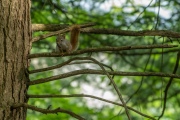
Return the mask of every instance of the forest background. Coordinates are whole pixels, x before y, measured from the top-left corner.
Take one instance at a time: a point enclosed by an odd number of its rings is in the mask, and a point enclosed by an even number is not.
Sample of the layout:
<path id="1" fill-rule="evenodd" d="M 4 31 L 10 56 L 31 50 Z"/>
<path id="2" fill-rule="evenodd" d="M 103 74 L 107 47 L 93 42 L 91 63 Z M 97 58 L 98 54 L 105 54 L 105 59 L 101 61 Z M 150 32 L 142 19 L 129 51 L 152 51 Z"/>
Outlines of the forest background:
<path id="1" fill-rule="evenodd" d="M 51 77 L 61 74 L 67 74 L 71 71 L 92 69 L 95 70 L 101 70 L 101 66 L 88 58 L 92 58 L 98 61 L 108 71 L 114 71 L 127 72 L 127 74 L 111 76 L 120 92 L 126 105 L 148 116 L 141 115 L 128 109 L 129 117 L 134 120 L 145 119 L 157 119 L 161 116 L 163 120 L 174 120 L 179 118 L 180 109 L 179 82 L 179 78 L 173 78 L 171 75 L 166 77 L 159 73 L 172 74 L 177 62 L 177 55 L 179 51 L 179 40 L 175 36 L 165 36 L 171 32 L 180 32 L 180 2 L 177 0 L 172 1 L 168 0 L 100 0 L 32 0 L 31 11 L 31 20 L 32 24 L 55 24 L 64 26 L 76 24 L 95 23 L 91 32 L 81 32 L 79 39 L 80 41 L 78 50 L 98 48 L 105 48 L 130 46 L 131 48 L 125 50 L 103 51 L 98 52 L 94 50 L 85 54 L 76 55 L 53 57 L 40 57 L 31 59 L 30 71 L 55 65 L 60 64 L 76 57 L 80 57 L 60 68 L 49 71 L 30 74 L 30 81 Z M 81 74 L 41 84 L 29 86 L 28 95 L 41 95 L 45 94 L 58 95 L 71 95 L 71 97 L 66 96 L 59 98 L 30 98 L 28 104 L 46 109 L 48 106 L 52 106 L 49 109 L 61 108 L 69 110 L 83 117 L 88 120 L 123 120 L 128 119 L 126 110 L 120 106 L 91 97 L 94 96 L 118 103 L 122 103 L 116 91 L 110 81 L 107 75 L 90 74 Z M 52 36 L 32 43 L 31 54 L 44 53 L 51 53 L 55 50 L 56 44 L 56 36 Z M 32 110 L 28 110 L 27 115 L 27 120 L 37 120 L 64 119 L 73 120 L 73 117 L 63 113 L 53 114 L 43 114 Z M 47 31 L 33 31 L 33 37 L 45 34 Z M 171 85 L 168 89 L 167 87 L 170 79 L 174 79 Z M 142 74 L 149 72 L 158 73 L 156 75 Z M 146 46 L 142 49 L 137 49 L 132 47 L 139 47 Z M 175 47 L 162 47 L 167 44 Z M 69 33 L 66 33 L 66 38 L 69 39 Z M 119 30 L 120 33 L 113 32 L 113 30 Z M 179 74 L 180 71 L 177 69 L 175 74 Z M 103 31 L 93 32 L 93 29 Z M 125 30 L 127 34 L 121 32 L 121 30 Z M 147 48 L 153 45 L 157 47 L 151 48 Z M 161 31 L 161 35 L 158 30 L 168 30 L 166 31 Z M 141 35 L 135 32 L 142 31 Z M 167 99 L 164 98 L 167 91 Z M 165 100 L 167 103 L 164 109 Z M 138 73 L 132 75 L 129 73 Z M 86 57 L 88 59 L 81 60 Z M 82 96 L 84 95 L 91 95 L 89 96 Z M 164 92 L 167 88 L 168 90 Z"/>

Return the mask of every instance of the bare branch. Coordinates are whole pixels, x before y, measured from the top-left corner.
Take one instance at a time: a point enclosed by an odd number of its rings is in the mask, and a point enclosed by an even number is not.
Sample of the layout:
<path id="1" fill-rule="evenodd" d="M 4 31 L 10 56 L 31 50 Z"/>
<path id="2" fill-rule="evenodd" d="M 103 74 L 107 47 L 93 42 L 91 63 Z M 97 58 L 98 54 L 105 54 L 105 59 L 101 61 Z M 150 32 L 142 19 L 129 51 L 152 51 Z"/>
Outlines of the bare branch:
<path id="1" fill-rule="evenodd" d="M 99 34 L 109 34 L 114 35 L 129 36 L 158 36 L 165 37 L 176 38 L 180 38 L 180 34 L 179 32 L 175 32 L 166 30 L 150 30 L 134 31 L 125 30 L 111 29 L 95 28 L 86 28 L 80 31 L 83 33 Z"/>
<path id="2" fill-rule="evenodd" d="M 55 31 L 67 28 L 68 27 L 70 27 L 70 25 L 66 24 L 32 24 L 32 31 Z M 87 24 L 83 24 L 79 26 L 82 28 L 93 26 L 96 24 L 94 23 L 89 23 Z"/>
<path id="3" fill-rule="evenodd" d="M 29 98 L 62 98 L 77 97 L 85 97 L 97 99 L 101 101 L 102 101 L 116 105 L 123 107 L 123 105 L 119 103 L 115 102 L 105 99 L 91 95 L 83 94 L 73 94 L 71 95 L 28 95 Z M 131 107 L 127 106 L 128 109 L 133 111 L 137 113 L 138 114 L 150 119 L 154 120 L 156 119 L 152 117 L 140 112 L 136 110 Z"/>
<path id="4" fill-rule="evenodd" d="M 60 68 L 66 65 L 75 60 L 79 60 L 79 58 L 71 58 L 73 59 L 69 59 L 69 60 L 57 65 L 52 66 L 45 68 L 33 70 L 29 71 L 29 74 L 38 73 L 38 72 L 42 72 L 55 69 L 58 68 Z"/>
<path id="5" fill-rule="evenodd" d="M 53 36 L 63 33 L 70 31 L 69 30 L 69 28 L 67 28 L 53 32 L 50 32 L 46 34 L 41 35 L 33 38 L 31 41 L 34 42 L 47 38 Z"/>
<path id="6" fill-rule="evenodd" d="M 39 37 L 34 37 L 32 40 L 32 42 L 35 42 L 39 40 L 44 39 L 48 37 L 49 37 L 63 33 L 68 32 L 69 32 L 70 29 L 68 29 L 72 26 L 70 26 L 65 28 L 64 29 L 53 32 L 50 32 L 46 34 L 38 36 Z M 93 26 L 96 24 L 93 23 L 89 23 L 85 24 L 79 25 L 81 29 L 82 28 Z M 49 26 L 48 25 L 48 27 L 49 27 Z"/>
<path id="7" fill-rule="evenodd" d="M 12 109 L 15 109 L 20 107 L 24 107 L 28 109 L 32 109 L 31 110 L 40 112 L 44 114 L 50 114 L 48 113 L 57 114 L 60 112 L 60 113 L 64 113 L 68 114 L 73 117 L 79 120 L 85 120 L 85 119 L 78 115 L 68 110 L 63 109 L 59 107 L 59 108 L 52 110 L 39 108 L 31 105 L 29 105 L 26 103 L 16 103 L 18 104 L 14 104 L 12 107 Z"/>
<path id="8" fill-rule="evenodd" d="M 127 56 L 137 56 L 141 55 L 139 56 L 146 55 L 151 55 L 162 54 L 175 53 L 179 51 L 179 47 L 178 49 L 174 49 L 168 50 L 161 52 L 163 51 L 159 51 L 155 52 L 157 51 L 151 52 L 139 52 L 141 53 L 137 52 L 135 53 L 136 52 L 131 53 L 123 52 L 119 53 L 120 55 Z"/>
<path id="9" fill-rule="evenodd" d="M 59 68 L 60 68 L 66 65 L 71 65 L 69 63 L 73 62 L 71 61 L 80 60 L 89 60 L 89 57 L 76 57 L 72 58 L 60 64 L 52 66 L 45 68 L 33 70 L 29 71 L 29 74 L 38 73 L 38 72 L 42 72 L 54 69 Z M 101 63 L 102 65 L 108 68 L 113 71 L 115 71 L 109 66 Z M 88 62 L 84 62 L 87 63 L 95 63 L 90 61 Z M 82 61 L 78 64 L 82 64 L 83 62 Z M 72 63 L 75 64 L 77 63 Z"/>
<path id="10" fill-rule="evenodd" d="M 38 31 L 55 31 L 63 29 L 68 27 L 70 25 L 62 24 L 63 25 L 59 24 L 32 24 L 32 31 L 35 31 L 33 32 Z"/>
<path id="11" fill-rule="evenodd" d="M 116 29 L 110 28 L 112 29 L 107 28 L 109 29 L 103 28 L 86 28 L 81 30 L 81 33 L 85 33 L 100 34 L 110 34 L 114 35 L 129 36 L 158 36 L 165 37 L 176 38 L 180 38 L 180 34 L 179 32 L 175 32 L 167 30 L 150 30 L 134 31 L 122 30 Z M 38 30 L 51 31 L 54 26 L 56 28 L 53 30 L 57 30 L 57 25 L 44 25 L 46 24 L 42 25 L 41 23 L 42 28 L 38 28 Z M 36 29 L 37 24 L 33 24 L 32 27 L 34 32 Z M 63 25 L 60 25 L 59 29 L 62 29 L 63 27 Z M 64 25 L 64 28 L 66 28 L 66 25 Z M 56 35 L 55 33 L 54 35 Z"/>
<path id="12" fill-rule="evenodd" d="M 28 85 L 34 85 L 43 83 L 51 81 L 60 79 L 69 77 L 77 75 L 86 74 L 92 74 L 105 75 L 105 73 L 101 70 L 85 69 L 81 69 L 83 70 L 78 70 L 62 74 L 46 78 L 39 79 L 28 82 Z M 180 75 L 175 74 L 171 74 L 159 72 L 129 72 L 113 71 L 106 71 L 111 75 L 127 76 L 151 76 L 166 77 L 171 77 L 180 79 Z"/>
<path id="13" fill-rule="evenodd" d="M 44 57 L 62 57 L 76 55 L 87 53 L 97 52 L 110 51 L 120 51 L 127 50 L 142 49 L 148 49 L 163 48 L 169 48 L 178 47 L 178 45 L 171 45 L 166 44 L 162 45 L 147 45 L 133 46 L 129 46 L 115 47 L 111 47 L 95 48 L 87 49 L 83 50 L 79 50 L 72 53 L 62 53 L 64 54 L 58 53 L 46 53 L 32 54 L 28 56 L 29 59 L 33 58 Z"/>

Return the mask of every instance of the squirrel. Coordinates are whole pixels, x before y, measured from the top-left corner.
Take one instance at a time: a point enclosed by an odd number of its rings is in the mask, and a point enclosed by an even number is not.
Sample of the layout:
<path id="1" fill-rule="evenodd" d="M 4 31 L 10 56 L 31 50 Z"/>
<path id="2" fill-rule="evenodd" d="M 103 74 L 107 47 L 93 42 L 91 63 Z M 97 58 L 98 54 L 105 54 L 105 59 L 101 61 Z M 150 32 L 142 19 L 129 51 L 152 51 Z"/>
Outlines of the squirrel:
<path id="1" fill-rule="evenodd" d="M 80 30 L 80 26 L 78 25 L 74 25 L 69 28 L 70 30 L 70 41 L 69 41 L 65 39 L 65 35 L 60 35 L 62 34 L 57 35 L 56 42 L 56 52 L 60 52 L 61 53 L 65 52 L 70 53 L 75 51 L 76 50 L 77 50 L 79 43 L 78 36 L 79 38 Z"/>

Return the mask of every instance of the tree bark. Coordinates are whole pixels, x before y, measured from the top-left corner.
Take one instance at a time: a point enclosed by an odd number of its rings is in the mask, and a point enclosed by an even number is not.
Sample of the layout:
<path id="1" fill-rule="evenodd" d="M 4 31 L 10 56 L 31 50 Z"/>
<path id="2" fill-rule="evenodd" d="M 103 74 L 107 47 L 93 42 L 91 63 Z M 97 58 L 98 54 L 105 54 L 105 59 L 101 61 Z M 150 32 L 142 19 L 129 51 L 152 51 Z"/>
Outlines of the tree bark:
<path id="1" fill-rule="evenodd" d="M 25 120 L 26 118 L 26 108 L 21 107 L 21 108 L 16 109 L 12 109 L 12 105 L 16 103 L 27 103 L 26 92 L 27 94 L 27 86 L 26 84 L 28 80 L 28 75 L 26 72 L 26 70 L 28 66 L 28 61 L 27 56 L 31 47 L 30 41 L 31 39 L 31 32 L 30 9 L 30 0 L 1 0 L 0 3 L 0 58 L 0 120 Z"/>

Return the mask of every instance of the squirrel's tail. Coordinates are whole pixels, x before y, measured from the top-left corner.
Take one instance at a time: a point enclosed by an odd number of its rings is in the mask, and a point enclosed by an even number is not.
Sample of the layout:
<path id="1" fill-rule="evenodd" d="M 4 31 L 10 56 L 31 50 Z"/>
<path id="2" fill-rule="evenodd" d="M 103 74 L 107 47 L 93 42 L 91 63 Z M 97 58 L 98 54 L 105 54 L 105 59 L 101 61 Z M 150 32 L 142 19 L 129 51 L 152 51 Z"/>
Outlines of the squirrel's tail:
<path id="1" fill-rule="evenodd" d="M 78 38 L 80 33 L 80 26 L 78 25 L 74 25 L 70 27 L 71 36 L 70 37 L 70 41 L 72 46 L 72 50 L 70 51 L 74 51 L 78 48 L 79 42 Z"/>

